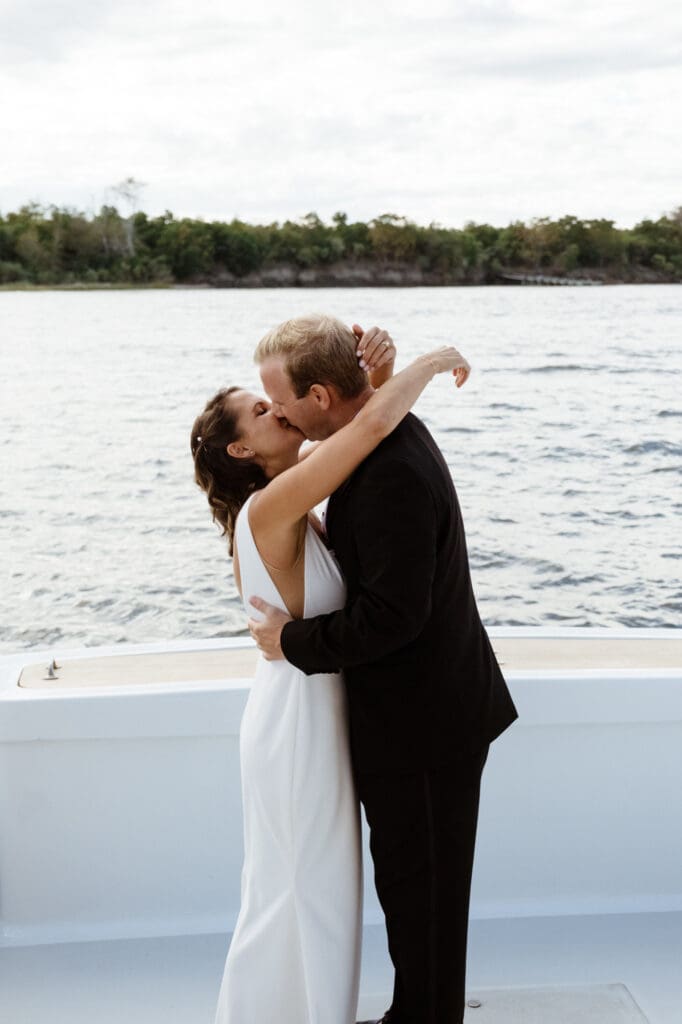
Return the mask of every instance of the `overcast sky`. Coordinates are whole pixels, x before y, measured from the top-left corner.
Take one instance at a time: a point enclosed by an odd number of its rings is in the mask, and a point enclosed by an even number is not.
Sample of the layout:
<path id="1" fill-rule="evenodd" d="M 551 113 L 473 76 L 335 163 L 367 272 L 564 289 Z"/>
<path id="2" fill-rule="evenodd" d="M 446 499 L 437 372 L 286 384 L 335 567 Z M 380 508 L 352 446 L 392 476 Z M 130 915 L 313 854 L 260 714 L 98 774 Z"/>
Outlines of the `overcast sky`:
<path id="1" fill-rule="evenodd" d="M 140 205 L 153 215 L 169 208 L 178 216 L 264 221 L 294 219 L 314 210 L 325 219 L 341 209 L 357 220 L 392 211 L 420 222 L 460 226 L 468 219 L 498 224 L 540 216 L 608 217 L 624 227 L 682 205 L 682 3 L 678 0 L 388 0 L 307 0 L 248 0 L 242 4 L 197 0 L 0 0 L 0 95 L 3 109 L 0 154 L 0 210 L 5 213 L 30 200 L 91 210 L 112 199 L 108 188 L 130 175 L 145 183 Z"/>

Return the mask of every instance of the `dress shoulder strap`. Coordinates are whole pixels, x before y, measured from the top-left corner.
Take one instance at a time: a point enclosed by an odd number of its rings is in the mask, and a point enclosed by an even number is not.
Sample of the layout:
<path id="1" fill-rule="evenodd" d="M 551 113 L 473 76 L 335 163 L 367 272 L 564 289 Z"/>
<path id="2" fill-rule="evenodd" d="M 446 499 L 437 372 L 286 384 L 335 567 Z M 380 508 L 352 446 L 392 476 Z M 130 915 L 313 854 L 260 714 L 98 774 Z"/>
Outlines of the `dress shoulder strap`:
<path id="1" fill-rule="evenodd" d="M 286 608 L 256 546 L 248 518 L 248 507 L 253 495 L 251 495 L 240 509 L 235 526 L 235 544 L 238 554 L 244 609 L 249 617 L 260 618 L 260 613 L 248 602 L 251 596 L 257 595 L 286 612 Z"/>

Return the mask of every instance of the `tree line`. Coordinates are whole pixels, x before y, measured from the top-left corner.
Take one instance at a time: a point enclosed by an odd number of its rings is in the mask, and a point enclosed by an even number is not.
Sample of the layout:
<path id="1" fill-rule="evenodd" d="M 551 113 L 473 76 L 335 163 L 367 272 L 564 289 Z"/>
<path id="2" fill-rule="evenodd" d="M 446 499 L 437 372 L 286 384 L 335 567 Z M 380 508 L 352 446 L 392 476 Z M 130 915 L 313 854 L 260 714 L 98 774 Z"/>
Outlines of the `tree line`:
<path id="1" fill-rule="evenodd" d="M 470 222 L 460 229 L 433 224 L 424 227 L 396 214 L 383 214 L 366 223 L 350 221 L 345 213 L 338 213 L 326 224 L 313 212 L 296 221 L 254 226 L 237 219 L 227 222 L 174 217 L 170 211 L 154 218 L 140 211 L 124 216 L 115 206 L 103 205 L 97 214 L 88 215 L 73 209 L 30 204 L 0 217 L 0 284 L 11 285 L 208 283 L 213 284 L 257 284 L 268 268 L 287 267 L 299 272 L 348 267 L 382 268 L 416 268 L 426 284 L 490 283 L 504 279 L 504 273 L 539 273 L 610 280 L 647 280 L 682 281 L 682 209 L 626 229 L 617 228 L 612 220 L 565 216 L 556 220 L 542 218 L 501 227 Z"/>

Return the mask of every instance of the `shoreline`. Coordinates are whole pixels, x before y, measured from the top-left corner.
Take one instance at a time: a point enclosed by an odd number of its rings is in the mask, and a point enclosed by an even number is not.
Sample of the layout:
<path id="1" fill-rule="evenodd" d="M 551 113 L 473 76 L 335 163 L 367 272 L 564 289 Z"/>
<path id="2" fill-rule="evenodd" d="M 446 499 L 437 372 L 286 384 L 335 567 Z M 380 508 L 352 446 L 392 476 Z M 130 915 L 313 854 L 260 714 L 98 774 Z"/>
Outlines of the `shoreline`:
<path id="1" fill-rule="evenodd" d="M 310 271 L 305 271 L 306 278 L 302 279 L 303 274 L 282 280 L 275 280 L 269 275 L 261 275 L 266 279 L 257 281 L 237 278 L 233 281 L 215 280 L 180 282 L 79 282 L 40 284 L 29 282 L 0 283 L 0 292 L 89 291 L 212 290 L 304 289 L 314 290 L 320 288 L 484 288 L 493 286 L 514 288 L 533 287 L 555 288 L 578 287 L 603 287 L 625 285 L 682 285 L 682 279 L 671 280 L 669 276 L 620 278 L 606 276 L 602 279 L 559 278 L 554 275 L 517 275 L 521 280 L 506 280 L 502 278 L 483 280 L 439 280 L 415 279 L 415 275 L 378 275 L 371 279 L 351 280 L 337 279 L 324 273 L 317 279 L 309 279 Z"/>
<path id="2" fill-rule="evenodd" d="M 170 212 L 151 218 L 141 210 L 124 217 L 115 207 L 104 206 L 98 214 L 32 204 L 0 218 L 0 290 L 124 290 L 135 288 L 203 287 L 240 289 L 263 288 L 392 288 L 502 285 L 583 286 L 629 283 L 682 283 L 682 208 L 623 230 L 607 219 L 581 219 L 573 215 L 510 223 L 505 227 L 467 222 L 462 229 L 432 223 L 425 227 L 397 214 L 383 214 L 366 222 L 349 220 L 345 213 L 336 213 L 328 225 L 313 212 L 301 218 L 265 225 L 176 217 Z"/>

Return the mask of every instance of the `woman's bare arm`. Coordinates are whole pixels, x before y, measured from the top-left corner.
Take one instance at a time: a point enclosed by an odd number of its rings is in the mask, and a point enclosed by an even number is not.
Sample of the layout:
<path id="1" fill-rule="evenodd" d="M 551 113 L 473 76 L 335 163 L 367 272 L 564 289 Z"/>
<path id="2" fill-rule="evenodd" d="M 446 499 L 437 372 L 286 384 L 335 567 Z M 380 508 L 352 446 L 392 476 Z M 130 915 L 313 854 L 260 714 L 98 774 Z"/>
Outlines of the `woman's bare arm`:
<path id="1" fill-rule="evenodd" d="M 253 528 L 267 531 L 274 525 L 278 530 L 297 521 L 336 489 L 357 467 L 364 459 L 402 420 L 434 375 L 443 372 L 452 372 L 460 388 L 470 374 L 470 366 L 457 350 L 451 347 L 445 347 L 414 360 L 409 366 L 393 377 L 376 392 L 349 423 L 318 445 L 305 459 L 273 479 L 252 501 L 250 519 Z"/>
<path id="2" fill-rule="evenodd" d="M 321 442 L 317 441 L 311 443 L 305 448 L 299 452 L 299 463 L 309 457 L 317 448 Z"/>

